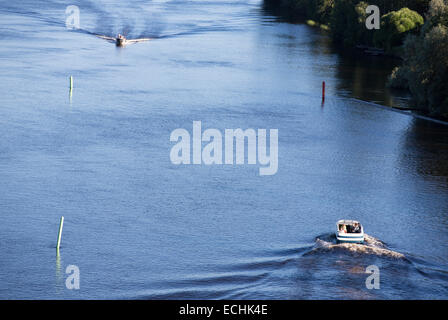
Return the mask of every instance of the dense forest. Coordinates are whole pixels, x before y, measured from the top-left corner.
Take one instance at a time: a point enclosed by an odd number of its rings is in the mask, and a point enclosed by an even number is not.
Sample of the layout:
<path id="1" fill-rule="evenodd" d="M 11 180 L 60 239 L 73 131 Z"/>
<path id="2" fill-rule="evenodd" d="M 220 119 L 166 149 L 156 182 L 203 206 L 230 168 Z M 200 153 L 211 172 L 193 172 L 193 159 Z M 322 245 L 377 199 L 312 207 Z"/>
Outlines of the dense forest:
<path id="1" fill-rule="evenodd" d="M 378 48 L 403 59 L 402 65 L 392 71 L 388 85 L 395 88 L 408 89 L 411 93 L 415 105 L 421 112 L 437 118 L 448 119 L 448 0 L 370 0 L 366 1 L 354 0 L 265 0 L 265 6 L 290 19 L 303 18 L 308 20 L 308 24 L 318 26 L 327 31 L 334 41 L 348 47 L 363 46 Z M 366 11 L 368 5 L 375 5 L 379 7 L 381 15 L 380 29 L 369 30 L 366 26 L 366 19 L 370 16 Z"/>

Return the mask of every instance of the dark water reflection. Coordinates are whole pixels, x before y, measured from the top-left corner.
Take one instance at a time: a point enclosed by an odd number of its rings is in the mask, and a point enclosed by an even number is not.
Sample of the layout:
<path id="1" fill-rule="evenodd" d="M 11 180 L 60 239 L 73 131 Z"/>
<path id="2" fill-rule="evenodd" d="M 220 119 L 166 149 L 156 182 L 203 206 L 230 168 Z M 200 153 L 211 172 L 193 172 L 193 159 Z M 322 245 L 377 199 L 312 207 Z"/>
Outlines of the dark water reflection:
<path id="1" fill-rule="evenodd" d="M 423 177 L 429 176 L 435 178 L 443 185 L 448 186 L 448 160 L 447 156 L 448 152 L 448 137 L 446 133 L 446 126 L 441 124 L 436 124 L 420 119 L 415 119 L 405 135 L 405 141 L 402 152 L 402 161 L 409 167 L 414 167 L 415 172 Z M 411 150 L 414 150 L 417 145 L 418 153 L 411 153 Z"/>
<path id="2" fill-rule="evenodd" d="M 393 58 L 364 55 L 358 52 L 353 51 L 351 52 L 344 52 L 339 55 L 340 59 L 337 65 L 337 71 L 339 82 L 337 86 L 339 90 L 348 96 L 352 96 L 362 100 L 374 102 L 383 105 L 402 108 L 412 108 L 412 105 L 409 105 L 409 94 L 398 90 L 390 90 L 386 85 L 391 70 L 396 66 L 400 64 L 399 60 Z"/>
<path id="3" fill-rule="evenodd" d="M 1 30 L 4 37 L 0 53 L 0 215 L 0 298 L 176 298 L 369 299 L 448 298 L 447 160 L 448 156 L 447 127 L 367 104 L 358 99 L 389 105 L 407 103 L 405 98 L 384 90 L 384 80 L 395 62 L 375 57 L 348 56 L 333 48 L 325 34 L 302 24 L 287 24 L 262 10 L 261 1 L 132 1 L 130 5 L 115 0 L 96 2 L 83 0 L 75 3 L 81 10 L 82 31 L 70 32 L 64 28 L 65 1 L 6 3 L 0 5 Z M 260 177 L 256 166 L 175 166 L 169 160 L 171 132 L 178 127 L 191 131 L 193 120 L 201 120 L 204 128 L 279 128 L 279 172 L 274 176 Z M 339 218 L 356 218 L 363 222 L 367 233 L 384 242 L 387 250 L 401 254 L 404 258 L 320 246 L 319 237 L 330 234 Z M 125 31 L 134 36 L 153 36 L 156 40 L 118 49 L 91 33 L 111 34 Z M 82 288 L 77 292 L 65 289 L 65 268 L 71 263 L 80 267 Z M 373 263 L 381 269 L 381 290 L 367 290 L 365 268 Z M 60 215 L 66 216 L 61 253 L 57 259 L 54 248 Z M 73 98 L 70 103 L 67 86 L 69 74 L 74 76 Z M 320 94 L 322 80 L 327 82 L 327 98 L 323 106 Z"/>

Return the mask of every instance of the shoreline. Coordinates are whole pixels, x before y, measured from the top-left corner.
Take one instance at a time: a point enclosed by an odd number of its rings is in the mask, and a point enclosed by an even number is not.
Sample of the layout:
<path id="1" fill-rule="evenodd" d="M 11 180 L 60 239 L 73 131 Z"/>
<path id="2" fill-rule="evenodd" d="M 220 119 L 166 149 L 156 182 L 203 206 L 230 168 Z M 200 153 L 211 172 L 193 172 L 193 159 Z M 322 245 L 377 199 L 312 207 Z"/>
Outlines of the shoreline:
<path id="1" fill-rule="evenodd" d="M 395 112 L 410 116 L 414 118 L 420 119 L 428 121 L 439 124 L 448 126 L 448 121 L 446 121 L 428 116 L 419 114 L 412 111 L 416 109 L 411 109 L 395 107 L 383 105 L 374 102 L 363 100 L 356 98 L 347 98 L 349 99 L 358 102 L 362 102 L 373 106 L 379 108 L 384 109 Z"/>

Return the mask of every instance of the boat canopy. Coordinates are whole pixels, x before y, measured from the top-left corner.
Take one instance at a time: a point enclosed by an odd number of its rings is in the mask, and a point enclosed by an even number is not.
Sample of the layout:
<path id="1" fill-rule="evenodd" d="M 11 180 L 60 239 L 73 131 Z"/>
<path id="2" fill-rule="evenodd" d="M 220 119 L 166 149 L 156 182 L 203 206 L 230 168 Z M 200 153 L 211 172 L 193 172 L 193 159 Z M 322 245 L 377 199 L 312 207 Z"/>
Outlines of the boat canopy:
<path id="1" fill-rule="evenodd" d="M 353 220 L 339 220 L 337 223 L 337 225 L 349 225 L 360 224 L 359 221 Z"/>

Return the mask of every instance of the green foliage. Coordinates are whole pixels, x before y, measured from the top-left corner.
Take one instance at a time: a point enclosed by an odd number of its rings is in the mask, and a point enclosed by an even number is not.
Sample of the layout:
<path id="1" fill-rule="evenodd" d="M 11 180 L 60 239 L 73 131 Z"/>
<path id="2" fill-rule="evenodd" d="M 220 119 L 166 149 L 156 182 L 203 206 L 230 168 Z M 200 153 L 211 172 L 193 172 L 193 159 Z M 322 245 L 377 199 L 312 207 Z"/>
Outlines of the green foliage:
<path id="1" fill-rule="evenodd" d="M 339 43 L 343 43 L 348 46 L 356 44 L 358 37 L 359 30 L 363 27 L 359 19 L 358 13 L 355 8 L 358 1 L 356 0 L 340 0 L 335 2 L 332 13 L 330 19 L 330 25 L 332 36 L 335 41 Z"/>
<path id="2" fill-rule="evenodd" d="M 390 86 L 407 86 L 411 92 L 413 98 L 416 104 L 422 110 L 434 116 L 448 118 L 448 6 L 448 0 L 433 0 L 431 3 L 427 21 L 418 36 L 412 35 L 408 36 L 404 45 L 404 62 L 402 66 L 391 75 Z"/>
<path id="3" fill-rule="evenodd" d="M 432 0 L 429 7 L 427 16 L 427 20 L 424 26 L 423 31 L 424 33 L 428 32 L 431 28 L 439 24 L 446 26 L 448 26 L 448 5 L 446 0 Z"/>
<path id="4" fill-rule="evenodd" d="M 367 2 L 371 5 L 377 5 L 380 9 L 380 11 L 383 15 L 392 11 L 397 11 L 402 8 L 406 7 L 412 10 L 417 12 L 422 15 L 427 12 L 430 0 L 370 0 Z"/>
<path id="5" fill-rule="evenodd" d="M 400 89 L 408 89 L 409 87 L 408 79 L 407 78 L 406 69 L 401 67 L 395 67 L 392 71 L 391 75 L 389 77 L 388 84 L 387 82 L 388 87 Z"/>
<path id="6" fill-rule="evenodd" d="M 390 35 L 388 30 L 379 35 L 375 44 L 387 49 L 402 44 L 407 29 L 413 29 L 413 23 L 417 23 L 421 21 L 421 16 L 414 16 L 413 12 L 416 11 L 421 14 L 427 11 L 430 0 L 322 0 L 264 0 L 264 2 L 276 8 L 282 8 L 283 15 L 290 18 L 301 17 L 306 19 L 315 21 L 317 25 L 325 25 L 324 29 L 330 29 L 333 39 L 338 43 L 342 43 L 347 46 L 351 46 L 359 44 L 373 46 L 374 42 L 373 37 L 377 30 L 366 30 L 365 25 L 366 14 L 365 10 L 368 5 L 377 5 L 382 13 L 389 19 L 392 18 L 399 20 L 386 22 L 386 27 L 390 27 L 393 32 Z M 406 7 L 412 10 L 401 11 Z M 397 23 L 396 29 L 391 28 Z M 396 11 L 393 15 L 391 11 Z"/>
<path id="7" fill-rule="evenodd" d="M 381 28 L 374 34 L 374 42 L 375 46 L 381 47 L 389 50 L 393 47 L 398 46 L 402 44 L 407 34 L 412 31 L 418 31 L 421 26 L 423 25 L 424 21 L 423 17 L 415 11 L 405 8 L 403 8 L 398 11 L 392 11 L 382 16 L 381 21 Z"/>
<path id="8" fill-rule="evenodd" d="M 366 9 L 369 5 L 369 4 L 363 1 L 361 1 L 356 5 L 355 10 L 357 14 L 357 16 L 359 28 L 356 33 L 356 44 L 372 45 L 373 43 L 373 37 L 374 33 L 372 30 L 368 30 L 365 26 L 367 16 Z"/>
<path id="9" fill-rule="evenodd" d="M 333 10 L 335 0 L 317 0 L 317 13 L 319 20 L 320 23 L 328 23 L 329 20 Z"/>

